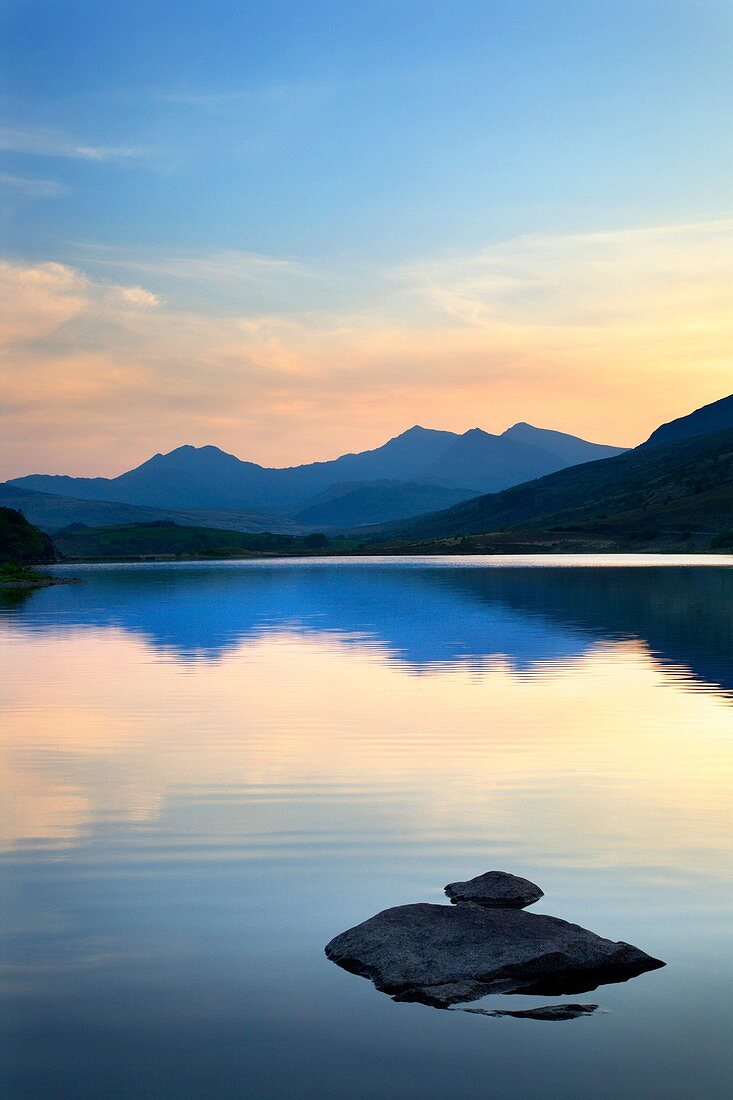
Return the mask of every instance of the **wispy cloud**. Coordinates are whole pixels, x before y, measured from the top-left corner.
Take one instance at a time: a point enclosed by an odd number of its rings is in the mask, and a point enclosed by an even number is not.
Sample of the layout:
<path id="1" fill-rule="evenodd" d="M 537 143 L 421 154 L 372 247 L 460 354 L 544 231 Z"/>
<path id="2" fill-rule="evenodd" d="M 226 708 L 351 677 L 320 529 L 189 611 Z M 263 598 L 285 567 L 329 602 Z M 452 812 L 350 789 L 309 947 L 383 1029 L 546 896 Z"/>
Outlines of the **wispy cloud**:
<path id="1" fill-rule="evenodd" d="M 94 281 L 69 265 L 52 262 L 25 265 L 0 260 L 0 345 L 9 356 L 8 363 L 23 347 L 36 346 L 53 334 L 59 343 L 75 342 L 82 336 L 82 327 L 67 333 L 66 326 L 72 321 L 85 327 L 117 321 L 129 324 L 130 310 L 147 310 L 158 305 L 158 296 L 137 285 L 123 285 Z M 53 349 L 47 346 L 39 355 L 53 357 Z"/>
<path id="2" fill-rule="evenodd" d="M 45 198 L 56 197 L 68 193 L 68 188 L 54 180 L 22 177 L 8 174 L 0 173 L 0 186 L 4 187 L 29 198 Z"/>
<path id="3" fill-rule="evenodd" d="M 515 324 L 530 325 L 615 327 L 618 331 L 634 319 L 671 326 L 680 323 L 682 316 L 698 324 L 727 307 L 733 292 L 733 219 L 569 235 L 525 236 L 497 244 L 477 254 L 412 263 L 391 274 L 396 281 L 426 303 L 436 316 L 443 314 L 452 320 L 479 326 L 500 320 Z"/>
<path id="4" fill-rule="evenodd" d="M 146 150 L 141 146 L 95 145 L 84 143 L 54 131 L 32 128 L 13 128 L 0 126 L 0 150 L 41 156 L 80 159 L 90 161 L 107 161 L 140 157 L 146 155 Z"/>
<path id="5" fill-rule="evenodd" d="M 319 270 L 294 258 L 270 256 L 252 252 L 229 250 L 198 254 L 156 254 L 150 250 L 100 247 L 88 244 L 76 244 L 75 250 L 80 266 L 87 270 L 96 271 L 113 280 L 123 282 L 132 279 L 145 283 L 180 309 L 211 312 L 226 315 L 235 312 L 252 316 L 276 313 L 303 313 L 323 307 L 334 291 L 333 273 Z"/>
<path id="6" fill-rule="evenodd" d="M 136 286 L 113 286 L 112 291 L 118 294 L 121 302 L 132 307 L 149 309 L 159 305 L 159 300 L 158 296 L 142 287 Z"/>
<path id="7" fill-rule="evenodd" d="M 111 474 L 149 453 L 185 442 L 214 442 L 246 458 L 281 465 L 374 445 L 415 421 L 460 430 L 477 424 L 497 431 L 520 419 L 618 444 L 639 442 L 655 425 L 728 392 L 733 375 L 733 221 L 619 232 L 515 239 L 472 256 L 423 261 L 395 271 L 371 271 L 345 285 L 338 268 L 311 271 L 292 261 L 246 253 L 171 258 L 125 253 L 97 257 L 106 277 L 90 277 L 92 248 L 83 270 L 60 264 L 0 265 L 0 335 L 4 336 L 3 400 L 18 410 L 0 432 L 6 453 L 0 476 L 40 469 Z"/>
<path id="8" fill-rule="evenodd" d="M 304 278 L 312 275 L 313 271 L 304 264 L 296 260 L 273 257 L 257 253 L 233 250 L 224 250 L 199 256 L 184 255 L 146 256 L 138 251 L 102 248 L 89 244 L 78 246 L 84 251 L 86 262 L 98 266 L 133 270 L 153 276 L 162 276 L 186 280 L 205 280 L 215 282 L 253 281 L 273 275 L 296 275 Z"/>

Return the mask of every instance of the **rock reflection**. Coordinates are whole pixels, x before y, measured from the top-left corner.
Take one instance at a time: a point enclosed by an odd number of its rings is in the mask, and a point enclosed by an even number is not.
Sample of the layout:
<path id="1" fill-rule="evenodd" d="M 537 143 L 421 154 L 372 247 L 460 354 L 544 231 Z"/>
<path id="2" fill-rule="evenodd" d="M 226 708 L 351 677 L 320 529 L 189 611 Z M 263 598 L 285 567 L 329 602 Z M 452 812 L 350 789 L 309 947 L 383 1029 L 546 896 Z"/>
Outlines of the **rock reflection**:
<path id="1" fill-rule="evenodd" d="M 533 1009 L 519 1010 L 491 1010 L 479 1008 L 466 1008 L 461 1010 L 469 1013 L 497 1018 L 505 1017 L 555 1022 L 576 1019 L 594 1014 L 600 1007 L 596 1004 L 563 1004 L 557 1005 L 541 1006 Z"/>

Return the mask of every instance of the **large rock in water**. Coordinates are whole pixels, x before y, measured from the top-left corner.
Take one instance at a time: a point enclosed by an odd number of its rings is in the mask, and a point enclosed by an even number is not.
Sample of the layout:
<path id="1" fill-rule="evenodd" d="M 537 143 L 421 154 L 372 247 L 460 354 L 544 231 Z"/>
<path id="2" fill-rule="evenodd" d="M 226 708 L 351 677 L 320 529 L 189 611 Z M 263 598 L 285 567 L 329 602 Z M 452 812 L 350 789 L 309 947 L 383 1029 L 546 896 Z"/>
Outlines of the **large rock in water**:
<path id="1" fill-rule="evenodd" d="M 506 908 L 483 908 L 473 905 L 452 906 L 418 903 L 390 908 L 334 938 L 325 949 L 327 956 L 346 970 L 370 978 L 378 989 L 401 1001 L 415 1001 L 441 1008 L 479 998 L 489 993 L 521 993 L 546 996 L 590 991 L 605 983 L 620 982 L 665 964 L 629 944 L 607 940 L 581 927 L 555 917 Z"/>
<path id="2" fill-rule="evenodd" d="M 467 881 L 450 883 L 445 888 L 445 892 L 453 904 L 470 902 L 487 908 L 524 908 L 538 901 L 545 894 L 538 886 L 526 879 L 502 871 L 490 871 Z"/>

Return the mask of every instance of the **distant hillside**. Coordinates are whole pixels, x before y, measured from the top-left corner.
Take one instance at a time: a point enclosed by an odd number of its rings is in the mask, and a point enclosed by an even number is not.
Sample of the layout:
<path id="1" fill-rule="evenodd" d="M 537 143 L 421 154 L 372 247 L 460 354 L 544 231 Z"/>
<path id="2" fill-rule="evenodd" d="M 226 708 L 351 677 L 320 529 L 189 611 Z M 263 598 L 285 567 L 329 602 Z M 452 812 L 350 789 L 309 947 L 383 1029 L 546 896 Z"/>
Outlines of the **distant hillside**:
<path id="1" fill-rule="evenodd" d="M 148 524 L 131 524 L 86 528 L 82 525 L 72 525 L 71 529 L 57 533 L 56 544 L 68 560 L 110 560 L 178 557 L 224 559 L 234 557 L 247 557 L 274 554 L 309 554 L 325 548 L 330 543 L 323 535 L 313 534 L 302 537 L 264 533 L 246 533 L 201 527 L 179 526 L 169 522 L 162 521 Z"/>
<path id="2" fill-rule="evenodd" d="M 59 556 L 50 538 L 27 520 L 21 512 L 7 507 L 0 507 L 0 563 L 10 562 L 29 565 L 51 563 L 57 560 Z"/>
<path id="3" fill-rule="evenodd" d="M 368 483 L 337 485 L 316 497 L 304 508 L 294 514 L 293 519 L 302 525 L 332 528 L 360 524 L 376 523 L 418 515 L 422 513 L 447 507 L 466 499 L 466 491 L 443 487 L 406 482 L 376 481 Z"/>
<path id="4" fill-rule="evenodd" d="M 131 523 L 150 523 L 159 520 L 170 520 L 182 525 L 205 526 L 248 532 L 269 531 L 276 533 L 307 533 L 308 529 L 288 518 L 259 515 L 231 510 L 179 510 L 128 505 L 105 501 L 83 500 L 25 489 L 10 483 L 0 484 L 0 504 L 22 510 L 29 520 L 51 535 L 72 523 L 82 523 L 88 526 L 96 526 Z"/>
<path id="5" fill-rule="evenodd" d="M 35 474 L 12 480 L 10 486 L 70 498 L 176 510 L 227 510 L 283 516 L 323 503 L 318 499 L 336 485 L 347 483 L 403 482 L 458 490 L 465 499 L 482 492 L 500 489 L 575 463 L 605 457 L 620 451 L 523 424 L 497 436 L 474 428 L 463 435 L 416 426 L 375 449 L 355 454 L 346 454 L 334 460 L 287 468 L 267 468 L 243 461 L 212 446 L 200 447 L 183 446 L 165 455 L 158 454 L 135 469 L 114 478 L 77 478 Z M 370 514 L 376 522 L 402 512 L 388 493 L 381 494 L 386 511 L 374 515 L 375 496 L 369 499 Z"/>
<path id="6" fill-rule="evenodd" d="M 691 437 L 669 445 L 645 446 L 612 458 L 568 469 L 500 493 L 478 497 L 444 511 L 421 517 L 411 523 L 385 525 L 378 535 L 383 539 L 415 541 L 518 530 L 527 531 L 555 531 L 595 533 L 625 544 L 639 538 L 651 542 L 663 535 L 709 542 L 719 537 L 725 545 L 726 532 L 733 528 L 733 430 L 708 435 Z"/>
<path id="7" fill-rule="evenodd" d="M 701 435 L 733 429 L 733 394 L 725 398 L 702 407 L 687 415 L 665 424 L 656 429 L 647 441 L 645 446 L 657 446 Z"/>

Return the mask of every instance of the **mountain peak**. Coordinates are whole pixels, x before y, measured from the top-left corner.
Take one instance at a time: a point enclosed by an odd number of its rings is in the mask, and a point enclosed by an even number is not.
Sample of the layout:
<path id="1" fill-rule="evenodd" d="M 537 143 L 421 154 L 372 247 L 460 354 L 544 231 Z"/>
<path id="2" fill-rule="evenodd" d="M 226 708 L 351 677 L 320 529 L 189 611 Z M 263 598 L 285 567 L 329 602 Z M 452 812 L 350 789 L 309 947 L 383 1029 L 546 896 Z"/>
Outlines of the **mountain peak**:
<path id="1" fill-rule="evenodd" d="M 188 444 L 184 444 L 172 449 L 164 455 L 157 455 L 154 457 L 169 457 L 175 455 L 191 455 L 195 454 L 224 455 L 228 457 L 235 457 L 224 451 L 220 448 L 214 445 L 207 445 L 197 446 Z"/>

